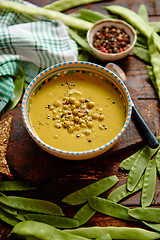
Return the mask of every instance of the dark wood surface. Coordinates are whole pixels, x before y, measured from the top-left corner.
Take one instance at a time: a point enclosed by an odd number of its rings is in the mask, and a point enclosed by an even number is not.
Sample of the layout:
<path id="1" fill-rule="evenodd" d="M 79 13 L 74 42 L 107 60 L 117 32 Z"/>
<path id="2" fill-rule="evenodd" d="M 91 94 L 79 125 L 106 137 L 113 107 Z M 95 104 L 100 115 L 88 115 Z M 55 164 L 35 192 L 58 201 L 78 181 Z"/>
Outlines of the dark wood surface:
<path id="1" fill-rule="evenodd" d="M 119 182 L 116 187 L 126 182 L 127 178 L 127 174 L 119 169 L 119 165 L 123 159 L 137 151 L 145 143 L 132 119 L 124 135 L 120 140 L 111 150 L 96 158 L 84 161 L 72 161 L 59 159 L 45 152 L 36 145 L 25 130 L 22 119 L 21 112 L 21 102 L 15 109 L 3 115 L 3 118 L 10 114 L 13 116 L 13 121 L 11 134 L 7 154 L 7 160 L 13 175 L 15 179 L 22 179 L 33 185 L 37 185 L 37 190 L 27 193 L 16 193 L 22 196 L 43 199 L 55 202 L 61 206 L 67 217 L 72 217 L 79 207 L 71 207 L 61 203 L 62 198 L 68 194 L 78 189 L 104 177 L 116 174 L 119 179 Z M 131 95 L 132 99 L 153 132 L 156 136 L 160 136 L 160 107 L 157 95 L 147 74 L 145 63 L 135 57 L 131 55 L 122 60 L 115 62 L 126 72 L 127 78 L 127 85 Z M 160 21 L 160 0 L 149 0 L 145 1 L 139 0 L 115 0 L 113 1 L 106 1 L 80 6 L 105 13 L 105 9 L 101 9 L 102 6 L 115 4 L 124 6 L 136 11 L 141 3 L 145 4 L 149 13 L 150 21 Z M 145 227 L 140 224 L 123 221 L 96 213 L 88 223 L 84 226 L 92 226 L 96 225 L 103 226 L 134 226 Z M 122 202 L 122 204 L 132 207 L 136 206 L 140 206 L 140 192 Z M 6 239 L 12 228 L 0 221 L 0 239 Z M 160 204 L 160 197 L 159 193 L 160 187 L 159 178 L 157 178 L 157 186 L 153 204 L 157 206 Z M 53 2 L 48 0 L 29 0 L 33 3 L 41 6 Z M 67 11 L 65 13 L 77 12 L 78 7 Z M 92 61 L 105 65 L 95 59 L 92 59 Z M 108 192 L 102 196 L 106 197 Z"/>

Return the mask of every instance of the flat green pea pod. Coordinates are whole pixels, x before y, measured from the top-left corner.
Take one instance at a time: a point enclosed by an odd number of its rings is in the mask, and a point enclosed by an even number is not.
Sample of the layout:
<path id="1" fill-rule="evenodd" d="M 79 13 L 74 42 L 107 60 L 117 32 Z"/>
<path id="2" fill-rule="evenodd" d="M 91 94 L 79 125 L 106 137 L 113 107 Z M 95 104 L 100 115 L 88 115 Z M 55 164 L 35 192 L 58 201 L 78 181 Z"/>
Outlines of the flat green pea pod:
<path id="1" fill-rule="evenodd" d="M 141 199 L 141 206 L 144 207 L 150 206 L 151 202 L 152 203 L 155 192 L 156 186 L 157 172 L 156 165 L 156 161 L 153 159 L 149 160 L 147 167 L 144 174 L 144 178 L 142 190 Z"/>
<path id="2" fill-rule="evenodd" d="M 32 186 L 30 186 L 27 184 L 21 181 L 1 181 L 0 184 L 0 191 L 4 192 L 9 191 L 24 191 L 33 190 L 36 188 Z"/>
<path id="3" fill-rule="evenodd" d="M 44 6 L 45 9 L 50 9 L 56 11 L 63 11 L 77 6 L 91 3 L 95 2 L 99 2 L 103 0 L 80 0 L 76 1 L 72 0 L 58 0 L 60 1 L 56 1 L 50 4 Z"/>
<path id="4" fill-rule="evenodd" d="M 112 5 L 108 6 L 102 7 L 109 11 L 115 14 L 117 14 L 119 15 L 132 25 L 134 27 L 137 29 L 144 35 L 148 38 L 154 33 L 154 35 L 155 43 L 160 52 L 160 38 L 156 32 L 154 32 L 154 31 L 147 22 L 145 22 L 143 18 L 133 11 L 127 8 L 117 5 Z"/>
<path id="5" fill-rule="evenodd" d="M 158 148 L 154 149 L 149 148 L 149 146 L 146 146 L 140 153 L 137 158 L 133 165 L 132 166 L 129 173 L 127 181 L 127 188 L 129 191 L 133 191 L 134 187 L 135 188 L 139 181 L 148 163 L 148 162 L 155 153 L 157 152 Z"/>
<path id="6" fill-rule="evenodd" d="M 78 220 L 79 224 L 79 226 L 80 226 L 86 223 L 96 212 L 92 207 L 91 209 L 91 206 L 87 203 L 81 208 L 80 209 L 73 217 L 73 219 L 74 219 Z"/>
<path id="7" fill-rule="evenodd" d="M 160 232 L 160 224 L 156 223 L 154 223 L 142 221 L 145 225 L 155 231 Z"/>
<path id="8" fill-rule="evenodd" d="M 74 28 L 88 30 L 92 27 L 93 24 L 84 20 L 72 17 L 66 14 L 64 14 L 60 12 L 42 8 L 41 7 L 33 6 L 35 7 L 25 5 L 21 3 L 13 1 L 0 1 L 0 9 L 7 9 L 13 11 L 15 11 L 19 13 L 33 15 L 40 15 L 48 18 L 53 20 L 57 20 L 61 21 L 66 25 Z"/>
<path id="9" fill-rule="evenodd" d="M 160 175 L 160 149 L 159 149 L 155 158 L 156 164 L 157 169 Z"/>
<path id="10" fill-rule="evenodd" d="M 160 22 L 149 22 L 149 25 L 152 27 L 154 31 L 159 33 L 160 31 Z"/>
<path id="11" fill-rule="evenodd" d="M 119 167 L 126 170 L 130 170 L 134 162 L 135 162 L 139 155 L 142 150 L 142 147 L 141 149 L 132 155 L 125 159 L 120 163 Z"/>
<path id="12" fill-rule="evenodd" d="M 160 54 L 155 44 L 155 39 L 154 41 L 153 34 L 148 40 L 148 45 L 150 57 L 150 60 L 152 65 L 155 78 L 156 90 L 158 90 L 157 95 L 158 93 L 159 99 L 160 97 L 160 69 L 159 64 L 160 58 Z"/>
<path id="13" fill-rule="evenodd" d="M 88 199 L 88 202 L 91 207 L 97 211 L 106 215 L 108 215 L 116 218 L 130 221 L 134 221 L 134 218 L 133 218 L 128 215 L 128 210 L 130 209 L 126 207 L 117 203 L 98 197 L 94 196 L 90 196 Z"/>
<path id="14" fill-rule="evenodd" d="M 139 8 L 138 9 L 138 15 L 142 17 L 144 20 L 144 21 L 149 22 L 148 13 L 146 6 L 144 4 L 140 4 Z"/>
<path id="15" fill-rule="evenodd" d="M 109 234 L 110 235 L 112 239 L 118 239 L 129 240 L 127 239 L 134 240 L 150 240 L 159 239 L 160 237 L 160 233 L 155 232 L 146 230 L 141 228 L 127 227 L 99 227 L 95 226 L 97 227 L 83 227 L 71 230 L 64 230 L 64 231 L 73 235 L 84 237 L 90 239 L 95 239 L 103 236 L 107 234 Z"/>
<path id="16" fill-rule="evenodd" d="M 111 236 L 108 234 L 105 235 L 98 238 L 95 239 L 97 240 L 112 240 Z"/>
<path id="17" fill-rule="evenodd" d="M 109 15 L 103 14 L 99 12 L 88 9 L 82 8 L 84 9 L 79 9 L 79 11 L 81 18 L 87 21 L 94 23 L 100 20 L 104 19 L 108 19 L 113 18 L 111 19 L 115 19 L 119 18 L 114 15 Z"/>
<path id="18" fill-rule="evenodd" d="M 16 225 L 19 221 L 19 220 L 15 218 L 17 217 L 13 215 L 0 208 L 0 220 L 1 220 L 6 223 L 12 226 Z"/>
<path id="19" fill-rule="evenodd" d="M 77 220 L 69 218 L 62 216 L 58 216 L 43 214 L 27 214 L 23 216 L 27 219 L 27 220 L 41 222 L 48 224 L 54 227 L 63 229 L 66 228 L 75 228 L 79 226 L 79 222 Z"/>
<path id="20" fill-rule="evenodd" d="M 116 175 L 112 175 L 114 176 L 107 177 L 93 183 L 87 186 L 72 193 L 65 197 L 62 201 L 63 202 L 64 202 L 71 205 L 76 205 L 84 203 L 88 201 L 88 197 L 91 195 L 97 196 L 101 194 L 106 191 L 112 187 L 119 181 Z"/>
<path id="21" fill-rule="evenodd" d="M 133 53 L 139 58 L 144 61 L 148 63 L 150 63 L 150 58 L 149 51 L 147 49 L 137 46 L 135 46 L 133 50 Z"/>
<path id="22" fill-rule="evenodd" d="M 86 238 L 79 236 L 72 235 L 68 233 L 61 230 L 55 228 L 47 224 L 34 221 L 26 221 L 16 224 L 12 230 L 11 235 L 15 235 L 22 238 L 34 239 L 41 240 L 51 240 L 55 239 L 56 240 L 60 239 L 69 240 L 86 240 Z"/>
<path id="23" fill-rule="evenodd" d="M 149 65 L 147 65 L 146 68 L 147 68 L 147 72 L 149 76 L 149 78 L 150 78 L 155 89 L 157 93 L 159 92 L 156 82 L 155 75 L 154 77 L 153 67 Z"/>
<path id="24" fill-rule="evenodd" d="M 127 184 L 124 184 L 119 187 L 115 189 L 108 195 L 107 200 L 114 201 L 114 202 L 118 202 L 129 196 L 133 194 L 141 189 L 142 189 L 143 183 L 143 176 L 142 176 L 136 187 L 135 187 L 133 191 L 128 191 L 127 188 Z"/>
<path id="25" fill-rule="evenodd" d="M 16 209 L 28 211 L 41 213 L 48 214 L 59 215 L 63 216 L 63 213 L 60 207 L 56 204 L 48 201 L 36 199 L 27 198 L 12 196 L 4 196 L 0 197 L 0 203 L 1 203 L 8 206 Z"/>
<path id="26" fill-rule="evenodd" d="M 138 207 L 133 209 L 129 209 L 128 214 L 132 217 L 139 220 L 144 221 L 152 222 L 156 223 L 160 223 L 160 208 L 142 207 L 144 208 L 140 207 L 138 209 Z"/>

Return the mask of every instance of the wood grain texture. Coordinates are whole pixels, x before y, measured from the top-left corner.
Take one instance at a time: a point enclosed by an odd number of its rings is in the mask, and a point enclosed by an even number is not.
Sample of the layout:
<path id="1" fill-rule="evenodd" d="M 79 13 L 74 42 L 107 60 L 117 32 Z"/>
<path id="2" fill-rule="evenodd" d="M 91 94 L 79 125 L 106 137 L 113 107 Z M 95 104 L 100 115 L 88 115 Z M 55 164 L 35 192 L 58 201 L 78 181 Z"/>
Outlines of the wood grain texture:
<path id="1" fill-rule="evenodd" d="M 127 181 L 127 175 L 128 173 L 119 169 L 119 165 L 123 159 L 129 156 L 138 150 L 145 142 L 142 138 L 133 120 L 131 120 L 129 126 L 121 139 L 111 150 L 96 158 L 85 161 L 70 161 L 57 158 L 47 153 L 38 147 L 30 137 L 25 128 L 22 120 L 21 111 L 21 102 L 15 109 L 3 115 L 3 118 L 10 114 L 13 116 L 12 130 L 11 132 L 7 154 L 7 160 L 15 179 L 23 179 L 32 184 L 37 186 L 37 190 L 26 193 L 16 193 L 22 196 L 48 200 L 59 204 L 62 208 L 67 217 L 72 217 L 79 210 L 78 206 L 73 207 L 63 203 L 61 201 L 66 195 L 91 183 L 108 176 L 115 175 L 119 178 L 119 183 L 110 190 L 103 194 L 104 198 L 115 188 L 123 184 Z M 116 62 L 125 72 L 127 76 L 127 84 L 131 97 L 139 111 L 142 115 L 155 135 L 160 136 L 160 106 L 157 95 L 147 74 L 146 64 L 131 54 L 131 55 L 122 60 Z M 116 4 L 129 8 L 136 11 L 141 3 L 144 3 L 148 9 L 150 21 L 160 21 L 160 0 L 148 0 L 144 1 L 140 0 L 115 0 L 113 1 L 104 1 L 79 7 L 66 11 L 66 13 L 76 12 L 82 7 L 106 13 L 102 6 Z M 139 223 L 134 223 L 123 221 L 97 213 L 88 222 L 85 226 L 124 226 L 141 227 L 145 228 L 145 226 Z M 121 202 L 124 205 L 130 207 L 140 206 L 140 200 L 141 192 L 139 192 Z M 0 221 L 0 239 L 6 240 L 11 228 Z M 160 206 L 160 183 L 158 175 L 156 190 L 152 206 Z M 33 3 L 39 6 L 43 6 L 52 2 L 51 0 L 29 0 Z M 93 58 L 90 60 L 104 66 L 107 64 L 101 62 Z"/>

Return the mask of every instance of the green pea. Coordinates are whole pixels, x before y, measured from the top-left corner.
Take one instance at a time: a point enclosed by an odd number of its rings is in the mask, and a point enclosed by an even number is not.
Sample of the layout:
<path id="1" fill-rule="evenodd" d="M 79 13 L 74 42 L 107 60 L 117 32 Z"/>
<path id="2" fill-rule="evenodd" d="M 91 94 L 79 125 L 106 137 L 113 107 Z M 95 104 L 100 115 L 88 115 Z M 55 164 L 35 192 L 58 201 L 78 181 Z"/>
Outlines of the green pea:
<path id="1" fill-rule="evenodd" d="M 81 208 L 80 209 L 73 217 L 73 219 L 74 219 L 78 220 L 79 224 L 79 226 L 80 226 L 86 223 L 96 212 L 93 208 L 92 209 L 88 203 L 87 203 Z"/>
<path id="2" fill-rule="evenodd" d="M 126 207 L 117 203 L 98 197 L 95 196 L 91 196 L 88 198 L 88 202 L 91 207 L 97 211 L 106 215 L 108 215 L 117 218 L 130 221 L 134 221 L 134 219 L 128 215 L 128 210 L 130 209 Z"/>
<path id="3" fill-rule="evenodd" d="M 133 191 L 133 190 L 136 186 L 140 179 L 148 163 L 148 162 L 151 158 L 156 152 L 159 149 L 152 149 L 147 146 L 140 152 L 140 153 L 137 158 L 133 165 L 132 166 L 129 173 L 127 181 L 127 188 L 129 191 Z"/>
<path id="4" fill-rule="evenodd" d="M 71 205 L 76 205 L 87 202 L 90 195 L 94 195 L 96 196 L 101 194 L 106 191 L 113 186 L 119 181 L 116 175 L 112 175 L 114 176 L 107 177 L 93 183 L 87 186 L 72 193 L 65 197 L 62 201 Z"/>
<path id="5" fill-rule="evenodd" d="M 64 230 L 64 232 L 70 233 L 70 234 L 83 237 L 90 239 L 95 239 L 103 236 L 107 234 L 109 234 L 110 235 L 112 239 L 118 239 L 129 240 L 127 239 L 134 240 L 141 240 L 139 239 L 148 240 L 160 239 L 160 234 L 156 232 L 146 230 L 141 228 L 131 227 L 101 227 L 95 226 L 93 227 L 86 227 L 69 230 Z"/>
<path id="6" fill-rule="evenodd" d="M 135 162 L 139 155 L 142 150 L 142 147 L 141 149 L 132 155 L 125 159 L 120 163 L 119 167 L 126 170 L 130 170 L 134 162 Z"/>
<path id="7" fill-rule="evenodd" d="M 29 238 L 27 237 L 34 239 L 34 238 L 38 240 L 51 240 L 55 239 L 73 240 L 86 240 L 86 238 L 78 236 L 73 235 L 63 231 L 55 228 L 47 224 L 34 221 L 25 221 L 17 224 L 16 224 L 12 230 L 11 234 L 14 235 L 18 236 L 22 238 Z"/>
<path id="8" fill-rule="evenodd" d="M 139 220 L 144 221 L 152 222 L 156 223 L 160 223 L 160 208 L 142 207 L 144 208 L 140 207 L 138 209 L 138 207 L 133 209 L 129 209 L 128 214 L 132 217 Z"/>
<path id="9" fill-rule="evenodd" d="M 135 187 L 133 191 L 128 191 L 127 188 L 127 184 L 124 184 L 119 187 L 115 189 L 108 195 L 107 200 L 114 201 L 114 202 L 118 202 L 129 196 L 138 191 L 142 188 L 143 182 L 143 176 L 142 176 L 139 182 L 136 187 Z"/>
<path id="10" fill-rule="evenodd" d="M 20 181 L 1 181 L 0 184 L 0 191 L 4 192 L 7 191 L 24 191 L 33 190 L 36 188 L 32 186 L 30 186 L 24 182 Z"/>
<path id="11" fill-rule="evenodd" d="M 60 207 L 54 203 L 48 201 L 35 199 L 27 198 L 12 196 L 4 196 L 0 197 L 0 203 L 4 203 L 3 204 L 13 208 L 28 211 L 42 213 L 48 214 L 59 215 L 63 215 L 63 213 Z"/>
<path id="12" fill-rule="evenodd" d="M 18 2 L 6 1 L 1 1 L 0 4 L 0 9 L 7 9 L 13 11 L 15 11 L 19 13 L 33 15 L 40 15 L 46 17 L 47 17 L 53 20 L 57 20 L 61 21 L 66 25 L 75 28 L 87 30 L 91 28 L 93 24 L 84 20 L 72 17 L 66 14 L 60 13 L 60 12 L 42 8 L 40 7 L 36 7 L 28 6 Z"/>
<path id="13" fill-rule="evenodd" d="M 48 224 L 54 227 L 63 229 L 66 228 L 75 228 L 79 226 L 79 222 L 77 220 L 69 218 L 62 216 L 58 216 L 42 214 L 28 214 L 24 215 L 24 216 L 27 220 L 41 222 Z"/>
<path id="14" fill-rule="evenodd" d="M 140 4 L 139 8 L 138 9 L 138 15 L 142 17 L 143 18 L 145 22 L 149 22 L 148 13 L 148 11 L 145 5 L 144 4 Z"/>
<path id="15" fill-rule="evenodd" d="M 150 206 L 151 202 L 152 203 L 155 192 L 156 184 L 157 173 L 156 168 L 156 164 L 155 160 L 149 160 L 147 167 L 145 171 L 143 185 L 142 189 L 141 202 L 142 207 L 145 207 Z"/>
<path id="16" fill-rule="evenodd" d="M 148 63 L 150 63 L 150 58 L 149 51 L 148 50 L 141 47 L 135 46 L 133 50 L 133 53 L 139 58 L 144 61 Z"/>

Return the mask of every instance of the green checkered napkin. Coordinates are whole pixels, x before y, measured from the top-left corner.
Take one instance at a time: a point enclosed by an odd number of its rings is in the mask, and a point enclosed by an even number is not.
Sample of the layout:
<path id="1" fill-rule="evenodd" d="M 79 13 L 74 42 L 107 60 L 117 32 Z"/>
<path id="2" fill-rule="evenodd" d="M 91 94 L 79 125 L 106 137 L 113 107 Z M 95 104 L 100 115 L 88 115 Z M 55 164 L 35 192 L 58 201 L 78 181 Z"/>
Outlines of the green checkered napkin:
<path id="1" fill-rule="evenodd" d="M 55 64 L 62 62 L 71 61 L 75 61 L 77 58 L 78 52 L 76 43 L 69 37 L 66 27 L 64 24 L 58 21 L 50 21 L 49 19 L 43 18 L 39 16 L 33 17 L 28 15 L 24 15 L 6 10 L 1 10 L 0 13 L 0 113 L 13 95 L 14 89 L 14 78 L 16 75 L 19 67 L 21 66 L 25 74 L 25 81 L 29 83 L 39 72 L 48 67 Z M 17 1 L 22 3 L 27 4 L 21 0 Z"/>

